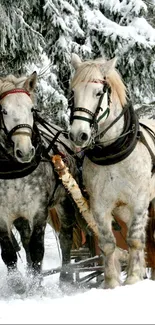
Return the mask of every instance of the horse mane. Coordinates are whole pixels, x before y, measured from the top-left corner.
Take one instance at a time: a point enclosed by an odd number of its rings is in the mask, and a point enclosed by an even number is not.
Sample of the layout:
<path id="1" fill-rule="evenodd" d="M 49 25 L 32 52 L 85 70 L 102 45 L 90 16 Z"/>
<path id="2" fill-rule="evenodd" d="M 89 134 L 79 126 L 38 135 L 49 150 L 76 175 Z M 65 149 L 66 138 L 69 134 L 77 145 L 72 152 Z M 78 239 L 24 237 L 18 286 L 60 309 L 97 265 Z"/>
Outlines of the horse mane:
<path id="1" fill-rule="evenodd" d="M 22 88 L 25 81 L 26 81 L 27 77 L 25 76 L 20 77 L 18 78 L 11 74 L 5 77 L 0 78 L 0 84 L 1 90 L 2 92 L 7 91 L 11 89 L 18 88 Z"/>
<path id="2" fill-rule="evenodd" d="M 127 90 L 118 71 L 114 69 L 106 76 L 102 74 L 100 67 L 101 64 L 106 66 L 106 64 L 107 60 L 103 58 L 99 58 L 95 60 L 91 60 L 80 63 L 80 65 L 76 71 L 76 72 L 71 82 L 71 88 L 73 88 L 77 85 L 82 82 L 82 81 L 87 83 L 96 79 L 101 79 L 101 75 L 103 79 L 104 78 L 106 77 L 107 82 L 111 88 L 112 94 L 115 98 L 117 93 L 118 97 L 122 106 L 126 105 Z"/>

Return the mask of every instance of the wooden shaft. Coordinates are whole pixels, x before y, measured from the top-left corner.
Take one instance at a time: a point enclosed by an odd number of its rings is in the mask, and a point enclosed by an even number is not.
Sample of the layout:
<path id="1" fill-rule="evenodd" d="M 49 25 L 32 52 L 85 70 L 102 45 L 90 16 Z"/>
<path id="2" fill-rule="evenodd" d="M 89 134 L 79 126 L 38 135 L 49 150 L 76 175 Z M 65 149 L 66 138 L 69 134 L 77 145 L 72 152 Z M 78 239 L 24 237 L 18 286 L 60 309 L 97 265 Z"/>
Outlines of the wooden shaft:
<path id="1" fill-rule="evenodd" d="M 69 171 L 69 169 L 65 164 L 62 159 L 60 155 L 53 155 L 51 158 L 55 169 L 58 174 L 60 179 L 61 179 L 64 186 L 70 193 L 72 196 L 76 204 L 87 223 L 88 225 L 92 230 L 94 234 L 98 237 L 98 229 L 96 224 L 92 213 L 88 205 L 88 201 L 84 198 L 80 189 L 76 181 L 73 177 Z"/>

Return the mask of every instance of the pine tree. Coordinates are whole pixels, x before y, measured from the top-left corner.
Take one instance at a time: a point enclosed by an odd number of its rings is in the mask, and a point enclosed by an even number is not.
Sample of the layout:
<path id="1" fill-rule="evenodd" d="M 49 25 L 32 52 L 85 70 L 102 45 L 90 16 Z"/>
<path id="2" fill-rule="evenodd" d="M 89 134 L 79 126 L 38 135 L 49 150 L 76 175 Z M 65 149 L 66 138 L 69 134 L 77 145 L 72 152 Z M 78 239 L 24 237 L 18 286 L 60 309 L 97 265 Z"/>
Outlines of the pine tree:
<path id="1" fill-rule="evenodd" d="M 65 97 L 68 96 L 69 85 L 68 80 L 71 74 L 70 59 L 71 52 L 75 51 L 76 53 L 80 54 L 83 59 L 94 58 L 104 55 L 109 59 L 117 55 L 118 61 L 117 67 L 121 74 L 129 90 L 129 93 L 134 103 L 135 104 L 153 100 L 155 91 L 154 77 L 155 45 L 155 30 L 147 21 L 147 0 L 146 4 L 140 0 L 96 0 L 56 1 L 45 0 L 45 5 L 44 7 L 47 24 L 47 33 L 45 33 L 46 47 L 46 52 L 53 63 L 53 70 L 55 68 L 58 83 Z"/>
<path id="2" fill-rule="evenodd" d="M 106 36 L 105 42 L 102 38 L 105 45 L 106 54 L 117 55 L 119 60 L 118 63 L 118 68 L 130 91 L 130 93 L 134 103 L 142 102 L 145 100 L 149 101 L 154 98 L 154 70 L 155 68 L 153 63 L 155 58 L 155 31 L 148 23 L 146 19 L 147 15 L 147 7 L 143 1 L 136 0 L 124 1 L 108 1 L 106 0 L 102 2 L 103 6 L 101 10 L 104 15 L 108 20 L 103 32 L 104 37 Z"/>
<path id="3" fill-rule="evenodd" d="M 69 81 L 71 72 L 70 61 L 71 57 L 71 53 L 73 49 L 78 52 L 80 49 L 80 43 L 76 42 L 77 37 L 79 41 L 79 39 L 83 38 L 84 34 L 83 30 L 80 27 L 80 21 L 79 14 L 81 5 L 76 1 L 52 0 L 45 0 L 44 13 L 44 21 L 46 21 L 46 30 L 44 35 L 46 44 L 45 51 L 50 59 L 52 64 L 51 69 L 51 74 L 48 78 L 48 84 L 52 85 L 53 88 L 51 94 L 52 100 L 48 101 L 48 97 L 47 95 L 46 106 L 47 110 L 52 112 L 52 117 L 56 123 L 60 123 L 63 127 L 67 127 L 70 111 L 69 113 L 68 109 L 69 85 Z"/>
<path id="4" fill-rule="evenodd" d="M 44 39 L 42 35 L 39 31 L 38 20 L 38 12 L 36 17 L 35 14 L 35 6 L 41 1 L 35 1 L 33 0 L 29 1 L 23 0 L 22 2 L 17 0 L 1 0 L 0 7 L 0 51 L 1 55 L 0 58 L 1 74 L 11 73 L 15 73 L 15 74 L 23 72 L 24 68 L 24 64 L 28 62 L 33 62 L 37 60 L 41 50 L 44 46 Z"/>
<path id="5" fill-rule="evenodd" d="M 82 59 L 96 58 L 104 55 L 109 59 L 115 56 L 118 58 L 117 67 L 127 86 L 134 104 L 142 103 L 151 101 L 155 99 L 155 85 L 154 81 L 155 67 L 155 37 L 154 20 L 155 0 L 149 0 L 49 0 L 33 0 L 29 1 L 25 0 L 21 1 L 17 0 L 1 0 L 0 9 L 0 53 L 1 75 L 11 73 L 16 74 L 33 72 L 36 69 L 39 75 L 38 94 L 38 107 L 41 108 L 43 116 L 66 128 L 69 120 L 68 99 L 70 95 L 69 81 L 72 74 L 72 68 L 70 63 L 72 51 L 79 54 Z"/>

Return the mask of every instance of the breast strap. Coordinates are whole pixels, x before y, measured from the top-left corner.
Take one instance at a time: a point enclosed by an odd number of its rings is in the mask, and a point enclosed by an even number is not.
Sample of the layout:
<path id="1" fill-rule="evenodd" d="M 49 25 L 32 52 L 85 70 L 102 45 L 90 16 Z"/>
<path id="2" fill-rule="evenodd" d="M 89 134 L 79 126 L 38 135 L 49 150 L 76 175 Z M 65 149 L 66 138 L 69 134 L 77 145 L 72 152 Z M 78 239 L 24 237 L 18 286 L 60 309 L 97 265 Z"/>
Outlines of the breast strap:
<path id="1" fill-rule="evenodd" d="M 139 131 L 140 137 L 140 141 L 145 145 L 149 152 L 151 157 L 153 166 L 152 169 L 152 173 L 154 173 L 155 171 L 155 155 L 149 145 L 142 131 L 141 130 Z M 141 123 L 139 123 L 141 127 L 142 127 L 148 132 L 152 139 L 155 145 L 155 134 L 151 128 L 150 128 L 146 125 L 140 122 Z"/>

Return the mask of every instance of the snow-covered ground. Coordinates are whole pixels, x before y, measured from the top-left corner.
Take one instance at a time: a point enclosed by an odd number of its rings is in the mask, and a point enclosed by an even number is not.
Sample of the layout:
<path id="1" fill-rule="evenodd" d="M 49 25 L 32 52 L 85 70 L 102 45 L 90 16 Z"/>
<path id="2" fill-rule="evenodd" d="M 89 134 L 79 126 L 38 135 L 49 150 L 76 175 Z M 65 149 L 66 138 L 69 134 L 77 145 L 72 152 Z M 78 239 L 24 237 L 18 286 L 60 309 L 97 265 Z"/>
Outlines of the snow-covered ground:
<path id="1" fill-rule="evenodd" d="M 59 287 L 58 274 L 46 277 L 43 283 L 43 289 L 39 291 L 25 293 L 21 295 L 11 293 L 8 288 L 6 282 L 6 267 L 0 258 L 0 324 L 155 324 L 154 307 L 154 302 L 155 282 L 148 279 L 131 286 L 123 286 L 112 290 L 94 289 L 83 289 L 74 290 L 68 287 L 63 292 Z M 45 240 L 45 255 L 43 269 L 45 270 L 60 266 L 61 260 L 57 243 L 53 232 L 49 225 L 47 226 Z M 19 264 L 19 268 L 24 275 L 25 269 L 25 254 L 22 248 L 20 252 Z"/>

